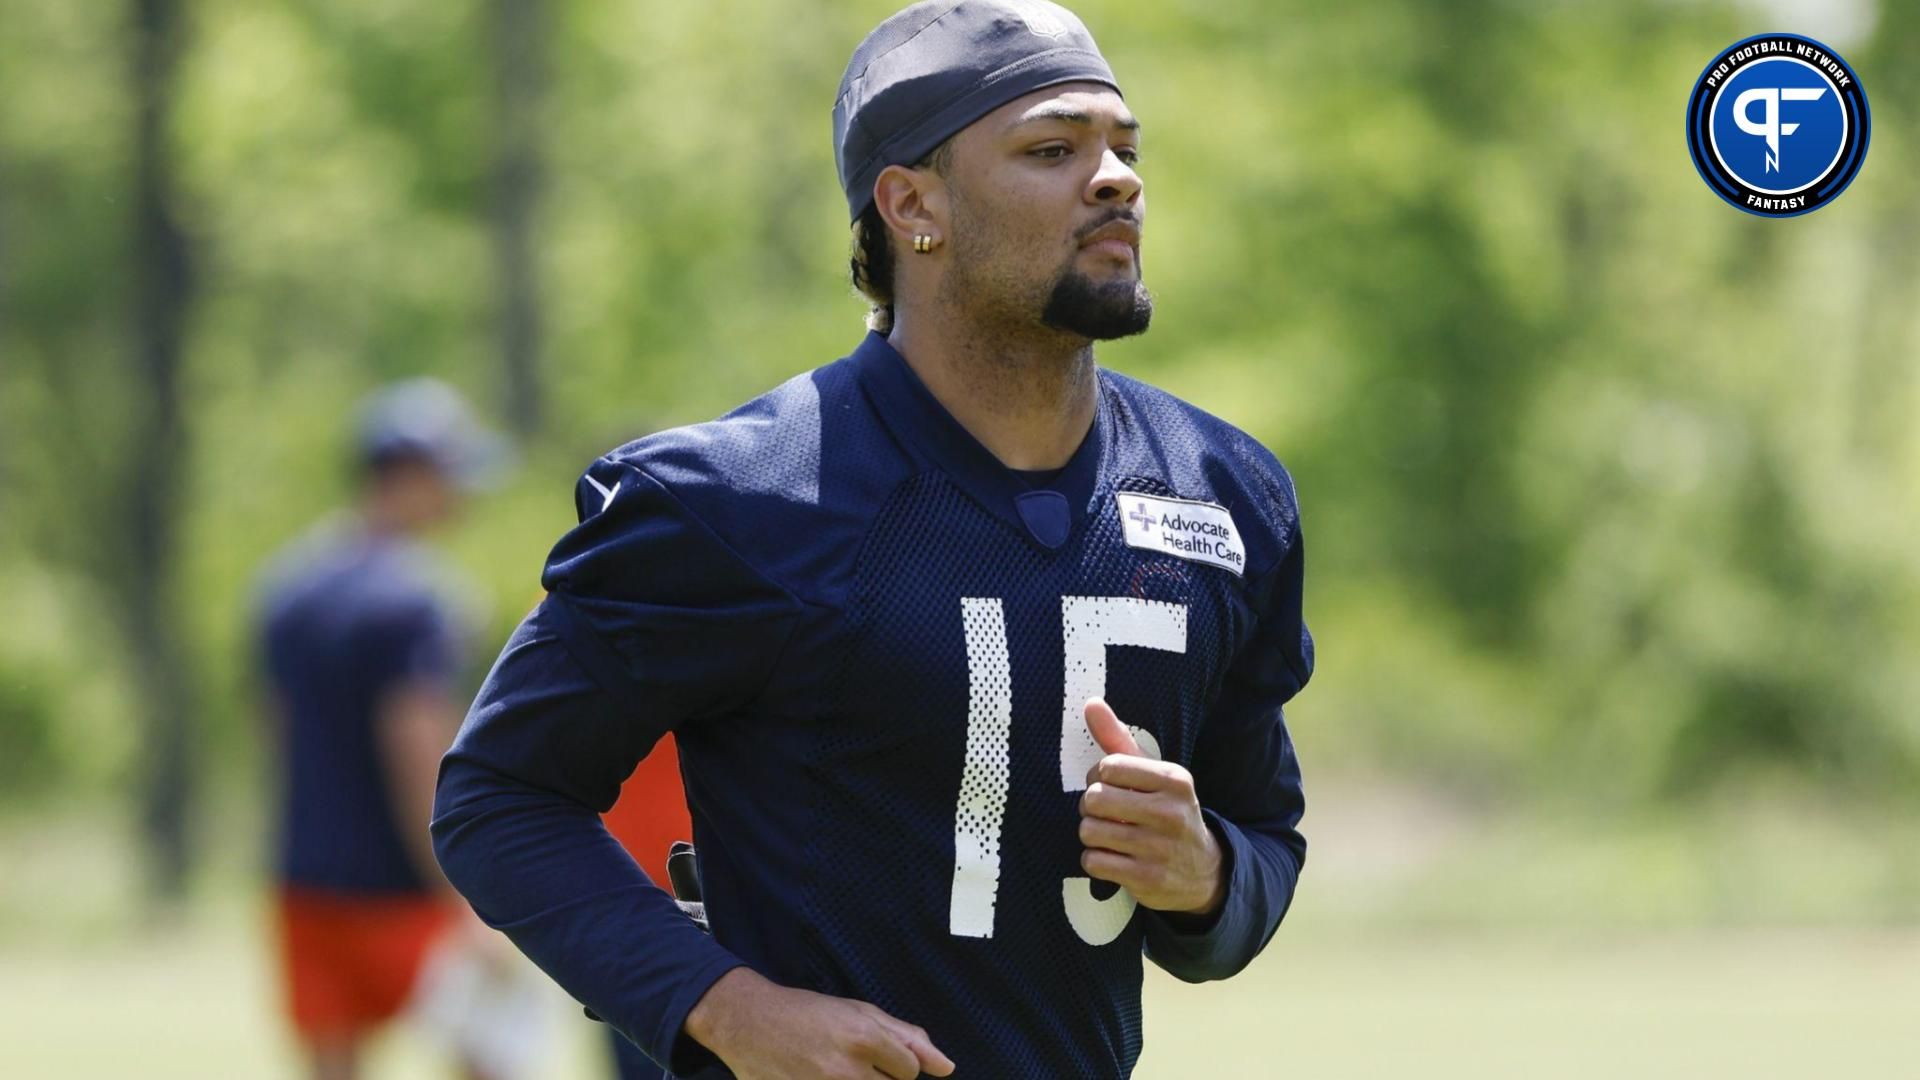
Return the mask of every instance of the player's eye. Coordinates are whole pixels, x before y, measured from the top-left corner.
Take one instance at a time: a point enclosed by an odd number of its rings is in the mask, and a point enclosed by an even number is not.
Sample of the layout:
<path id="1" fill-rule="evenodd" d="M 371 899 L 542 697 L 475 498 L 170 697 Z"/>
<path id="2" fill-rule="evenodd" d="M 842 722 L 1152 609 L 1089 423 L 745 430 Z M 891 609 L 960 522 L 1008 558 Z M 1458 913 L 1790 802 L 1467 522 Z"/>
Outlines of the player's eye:
<path id="1" fill-rule="evenodd" d="M 1114 150 L 1115 154 L 1122 162 L 1130 167 L 1137 165 L 1141 159 L 1140 151 L 1132 147 L 1119 147 Z"/>
<path id="2" fill-rule="evenodd" d="M 1061 144 L 1052 144 L 1046 146 L 1038 147 L 1028 153 L 1033 156 L 1049 159 L 1062 159 L 1071 153 L 1071 148 Z"/>

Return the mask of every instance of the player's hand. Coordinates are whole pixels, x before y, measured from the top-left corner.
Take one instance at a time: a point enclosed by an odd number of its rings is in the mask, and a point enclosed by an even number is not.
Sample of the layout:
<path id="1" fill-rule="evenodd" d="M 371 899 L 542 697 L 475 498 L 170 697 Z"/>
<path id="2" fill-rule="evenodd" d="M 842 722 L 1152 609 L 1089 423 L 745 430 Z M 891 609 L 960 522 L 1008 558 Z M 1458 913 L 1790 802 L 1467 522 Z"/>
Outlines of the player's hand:
<path id="1" fill-rule="evenodd" d="M 1103 700 L 1094 697 L 1084 707 L 1085 722 L 1096 743 L 1107 754 L 1088 772 L 1088 786 L 1081 800 L 1080 841 L 1085 846 L 1081 863 L 1090 877 L 1124 886 L 1142 906 L 1159 911 L 1203 915 L 1217 910 L 1224 898 L 1223 860 L 1218 841 L 1204 821 L 1191 773 L 1180 765 L 1144 756 L 1129 730 Z"/>
<path id="2" fill-rule="evenodd" d="M 742 966 L 721 976 L 688 1014 L 684 1031 L 719 1056 L 740 1080 L 875 1080 L 880 1077 L 914 1080 L 919 1076 L 950 1077 L 955 1064 L 933 1045 L 926 1032 L 867 1003 L 781 986 Z"/>

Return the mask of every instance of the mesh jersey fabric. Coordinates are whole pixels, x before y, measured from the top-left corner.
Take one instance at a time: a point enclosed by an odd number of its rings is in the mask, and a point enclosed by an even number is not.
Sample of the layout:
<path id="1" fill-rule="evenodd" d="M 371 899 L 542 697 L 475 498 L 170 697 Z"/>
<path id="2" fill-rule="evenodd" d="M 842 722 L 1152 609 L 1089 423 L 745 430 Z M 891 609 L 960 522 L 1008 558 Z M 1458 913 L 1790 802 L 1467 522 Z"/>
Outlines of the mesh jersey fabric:
<path id="1" fill-rule="evenodd" d="M 882 337 L 873 334 L 849 357 L 804 375 L 715 422 L 653 435 L 595 462 L 576 492 L 582 524 L 557 545 L 545 574 L 550 596 L 509 643 L 444 767 L 434 832 L 444 866 L 486 919 L 502 927 L 575 995 L 683 1078 L 728 1074 L 680 1031 L 686 1012 L 718 975 L 741 962 L 784 984 L 865 1000 L 925 1028 L 966 1077 L 1125 1077 L 1140 1054 L 1141 955 L 1193 981 L 1233 974 L 1262 948 L 1287 908 L 1305 851 L 1299 772 L 1281 709 L 1311 675 L 1313 651 L 1299 608 L 1303 555 L 1290 479 L 1266 450 L 1230 426 L 1137 381 L 1102 370 L 1096 422 L 1075 457 L 1049 482 L 1070 509 L 1064 543 L 1043 543 L 1016 508 L 1032 484 L 999 464 L 945 412 Z M 1227 903 L 1208 921 L 1164 917 L 1086 879 L 1079 868 L 1078 797 L 1093 751 L 1077 708 L 1091 687 L 1172 760 L 1187 764 L 1228 859 Z M 670 729 L 678 742 L 714 938 L 696 942 L 629 863 L 615 867 L 590 820 L 653 740 Z M 1193 500 L 1225 507 L 1246 547 L 1245 573 L 1127 544 L 1118 493 Z"/>

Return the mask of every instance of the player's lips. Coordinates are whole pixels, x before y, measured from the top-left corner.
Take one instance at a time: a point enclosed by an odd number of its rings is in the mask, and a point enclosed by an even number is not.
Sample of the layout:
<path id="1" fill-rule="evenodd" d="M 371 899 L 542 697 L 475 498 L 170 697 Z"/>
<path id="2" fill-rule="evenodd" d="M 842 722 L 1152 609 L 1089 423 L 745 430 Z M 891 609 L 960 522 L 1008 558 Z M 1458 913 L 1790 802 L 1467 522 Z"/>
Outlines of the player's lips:
<path id="1" fill-rule="evenodd" d="M 1125 220 L 1115 220 L 1091 232 L 1082 242 L 1082 248 L 1117 257 L 1137 259 L 1139 245 L 1141 241 L 1141 230 L 1135 223 Z"/>

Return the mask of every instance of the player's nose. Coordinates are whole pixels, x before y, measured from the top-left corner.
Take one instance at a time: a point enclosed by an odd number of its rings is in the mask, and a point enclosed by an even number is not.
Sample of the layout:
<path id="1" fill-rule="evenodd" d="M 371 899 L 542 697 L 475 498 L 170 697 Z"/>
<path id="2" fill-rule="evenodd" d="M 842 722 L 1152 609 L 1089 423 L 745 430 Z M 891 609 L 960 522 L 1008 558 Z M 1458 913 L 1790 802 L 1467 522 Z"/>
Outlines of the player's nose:
<path id="1" fill-rule="evenodd" d="M 1143 192 L 1143 182 L 1139 175 L 1110 148 L 1104 152 L 1100 167 L 1090 180 L 1088 188 L 1090 200 L 1096 203 L 1105 204 L 1130 205 L 1139 201 Z"/>

